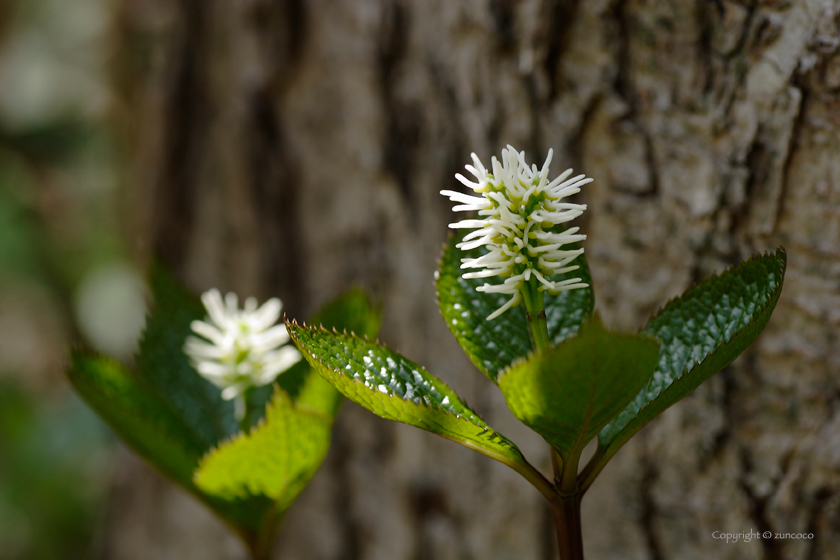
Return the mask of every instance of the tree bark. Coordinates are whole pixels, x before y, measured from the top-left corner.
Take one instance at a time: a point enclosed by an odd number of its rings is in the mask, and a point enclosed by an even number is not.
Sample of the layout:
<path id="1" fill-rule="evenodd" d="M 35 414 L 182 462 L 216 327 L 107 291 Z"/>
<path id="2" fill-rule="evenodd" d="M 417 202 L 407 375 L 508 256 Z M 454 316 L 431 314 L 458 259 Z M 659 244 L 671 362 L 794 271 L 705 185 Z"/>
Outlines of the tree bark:
<path id="1" fill-rule="evenodd" d="M 588 559 L 835 559 L 840 548 L 840 121 L 840 0 L 545 0 L 462 2 L 418 0 L 183 0 L 179 2 L 122 0 L 118 29 L 123 46 L 114 71 L 125 102 L 120 114 L 133 153 L 132 229 L 140 258 L 157 255 L 197 291 L 213 286 L 263 298 L 278 294 L 290 316 L 302 319 L 345 288 L 359 283 L 383 300 L 385 314 L 381 340 L 448 382 L 545 472 L 551 471 L 545 443 L 511 417 L 500 394 L 465 358 L 437 312 L 432 275 L 453 214 L 440 189 L 451 189 L 473 150 L 485 162 L 509 142 L 539 164 L 549 148 L 555 149 L 553 176 L 570 166 L 596 179 L 579 196 L 590 207 L 581 220 L 600 313 L 613 328 L 636 329 L 656 309 L 700 278 L 782 244 L 790 258 L 784 292 L 767 330 L 745 355 L 649 425 L 618 454 L 583 500 L 584 545 Z M 556 559 L 551 510 L 536 491 L 503 466 L 428 433 L 379 419 L 348 402 L 338 418 L 333 446 L 323 469 L 287 516 L 274 557 L 318 560 Z M 210 517 L 188 499 L 129 459 L 136 475 L 120 484 L 107 554 L 116 558 L 237 558 L 243 555 Z M 813 533 L 813 539 L 770 538 L 726 543 L 713 534 L 750 532 Z"/>

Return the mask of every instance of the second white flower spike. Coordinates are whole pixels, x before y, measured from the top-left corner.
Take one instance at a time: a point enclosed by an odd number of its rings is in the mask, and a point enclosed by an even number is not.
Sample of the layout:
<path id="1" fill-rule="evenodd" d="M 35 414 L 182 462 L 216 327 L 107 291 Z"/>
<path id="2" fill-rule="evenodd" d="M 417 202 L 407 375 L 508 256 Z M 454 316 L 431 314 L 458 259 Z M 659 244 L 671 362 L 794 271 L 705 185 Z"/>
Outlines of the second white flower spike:
<path id="1" fill-rule="evenodd" d="M 245 391 L 252 387 L 267 385 L 301 359 L 299 351 L 292 346 L 284 346 L 290 339 L 285 325 L 275 325 L 280 316 L 282 302 L 277 298 L 271 298 L 258 308 L 256 298 L 250 297 L 245 300 L 244 309 L 239 310 L 237 294 L 228 293 L 223 300 L 218 289 L 211 289 L 200 297 L 209 315 L 206 321 L 192 321 L 191 329 L 203 338 L 191 336 L 187 338 L 184 349 L 199 374 L 222 390 L 221 397 L 226 400 L 234 400 L 236 420 L 242 420 L 245 414 Z"/>
<path id="2" fill-rule="evenodd" d="M 580 192 L 580 187 L 593 180 L 582 175 L 571 177 L 571 168 L 553 180 L 547 180 L 553 153 L 550 149 L 541 170 L 526 163 L 525 154 L 508 145 L 502 152 L 502 161 L 492 158 L 492 173 L 488 172 L 473 152 L 472 157 L 474 164 L 465 166 L 477 179 L 472 181 L 459 174 L 455 177 L 480 196 L 475 196 L 448 190 L 440 192 L 458 204 L 453 211 L 476 211 L 479 217 L 450 224 L 452 229 L 467 228 L 476 230 L 467 234 L 456 247 L 465 250 L 486 246 L 487 253 L 477 258 L 463 258 L 461 269 L 482 269 L 464 274 L 464 278 L 486 278 L 498 275 L 505 280 L 500 284 L 485 284 L 476 289 L 483 292 L 511 294 L 511 299 L 486 318 L 492 320 L 522 301 L 522 287 L 534 277 L 539 283 L 538 290 L 553 293 L 589 286 L 579 278 L 551 281 L 552 275 L 570 272 L 579 267 L 570 263 L 585 250 L 581 248 L 563 250 L 562 246 L 585 240 L 587 235 L 578 234 L 579 228 L 575 227 L 560 231 L 555 226 L 569 222 L 583 213 L 587 205 L 563 202 L 564 198 Z"/>

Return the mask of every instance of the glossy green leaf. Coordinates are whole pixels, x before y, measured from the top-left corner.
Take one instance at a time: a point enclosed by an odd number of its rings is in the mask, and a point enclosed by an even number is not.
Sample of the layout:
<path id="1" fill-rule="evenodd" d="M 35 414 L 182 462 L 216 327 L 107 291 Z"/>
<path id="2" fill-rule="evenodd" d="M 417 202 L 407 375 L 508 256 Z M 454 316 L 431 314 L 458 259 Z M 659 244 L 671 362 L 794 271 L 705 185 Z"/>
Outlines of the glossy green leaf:
<path id="1" fill-rule="evenodd" d="M 624 411 L 599 434 L 599 445 L 603 448 L 610 447 L 612 453 L 651 419 L 690 393 L 704 381 L 730 363 L 752 343 L 767 323 L 781 293 L 786 265 L 786 253 L 780 248 L 776 253 L 755 257 L 717 276 L 705 279 L 677 298 L 671 301 L 651 318 L 644 330 L 658 338 L 662 343 L 658 366 L 649 382 Z"/>
<path id="2" fill-rule="evenodd" d="M 304 405 L 295 405 L 285 391 L 277 389 L 267 409 L 264 420 L 247 435 L 240 434 L 209 453 L 203 458 L 195 476 L 196 485 L 206 493 L 227 500 L 262 495 L 269 497 L 276 503 L 275 514 L 282 514 L 309 481 L 325 458 L 330 442 L 332 418 L 323 412 Z"/>
<path id="3" fill-rule="evenodd" d="M 567 339 L 548 351 L 536 354 L 514 365 L 500 376 L 499 385 L 513 414 L 524 423 L 542 435 L 565 459 L 574 452 L 579 453 L 588 442 L 635 397 L 645 385 L 656 365 L 660 344 L 650 335 L 623 334 L 611 332 L 605 329 L 597 315 L 581 326 L 577 335 Z"/>
<path id="4" fill-rule="evenodd" d="M 482 249 L 463 251 L 455 246 L 464 234 L 463 230 L 460 236 L 452 235 L 444 249 L 436 282 L 438 302 L 443 317 L 448 327 L 473 363 L 488 377 L 495 382 L 501 373 L 519 359 L 524 358 L 532 352 L 531 336 L 522 306 L 514 307 L 492 321 L 486 321 L 487 316 L 502 306 L 511 297 L 504 294 L 477 292 L 476 288 L 483 285 L 486 279 L 464 279 L 460 267 L 462 258 L 478 258 L 482 253 Z M 545 306 L 549 340 L 556 344 L 576 333 L 582 322 L 591 315 L 594 307 L 594 295 L 585 255 L 581 255 L 573 262 L 581 267 L 573 272 L 553 276 L 558 280 L 580 277 L 582 281 L 591 284 L 588 288 L 566 291 L 556 295 L 545 294 Z"/>
<path id="5" fill-rule="evenodd" d="M 377 336 L 381 322 L 381 311 L 374 306 L 362 289 L 352 289 L 328 303 L 314 315 L 311 322 L 328 330 L 345 331 L 372 338 Z M 304 404 L 322 411 L 331 417 L 335 416 L 342 397 L 338 391 L 313 370 L 305 360 L 301 360 L 294 368 L 284 373 L 278 380 L 278 385 L 286 391 L 296 404 Z"/>
<path id="6" fill-rule="evenodd" d="M 294 341 L 312 366 L 345 396 L 381 417 L 415 426 L 442 436 L 510 465 L 523 465 L 526 461 L 513 443 L 493 430 L 446 385 L 417 364 L 381 345 L 349 335 L 335 333 L 287 322 L 287 327 Z"/>

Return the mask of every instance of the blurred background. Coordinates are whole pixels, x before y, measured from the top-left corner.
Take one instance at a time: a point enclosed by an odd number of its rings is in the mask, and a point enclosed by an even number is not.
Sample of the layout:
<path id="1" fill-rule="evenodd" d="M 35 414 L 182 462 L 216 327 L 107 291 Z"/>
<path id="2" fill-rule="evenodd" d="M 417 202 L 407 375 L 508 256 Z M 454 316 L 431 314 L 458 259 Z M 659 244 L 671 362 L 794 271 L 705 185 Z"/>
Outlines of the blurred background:
<path id="1" fill-rule="evenodd" d="M 7 559 L 95 558 L 103 555 L 102 542 L 118 453 L 114 437 L 71 391 L 62 374 L 69 345 L 85 341 L 101 351 L 129 358 L 143 321 L 142 281 L 129 257 L 118 205 L 126 190 L 127 153 L 113 127 L 114 91 L 109 65 L 114 58 L 114 4 L 99 0 L 73 1 L 3 2 L 0 8 L 0 557 Z"/>
<path id="2" fill-rule="evenodd" d="M 454 179 L 474 150 L 485 163 L 510 142 L 538 163 L 554 148 L 553 176 L 570 166 L 596 179 L 579 197 L 590 208 L 581 221 L 601 315 L 615 328 L 631 329 L 693 282 L 759 252 L 785 246 L 789 261 L 784 294 L 766 331 L 746 354 L 646 428 L 619 453 L 584 500 L 584 536 L 588 559 L 832 559 L 840 545 L 840 0 L 593 0 L 435 0 L 6 0 L 0 4 L 0 557 L 4 560 L 244 558 L 244 552 L 218 521 L 139 460 L 73 395 L 62 373 L 69 346 L 80 343 L 130 363 L 145 311 L 144 272 L 152 257 L 160 259 L 197 293 L 213 286 L 261 299 L 280 295 L 290 316 L 302 319 L 349 285 L 361 284 L 385 304 L 383 341 L 440 376 L 547 472 L 544 443 L 511 418 L 498 391 L 470 365 L 438 316 L 431 277 L 453 213 L 439 190 L 457 188 Z M 326 465 L 287 516 L 275 558 L 341 560 L 556 559 L 550 513 L 533 488 L 504 467 L 443 439 L 383 421 L 346 402 Z M 774 539 L 726 544 L 712 532 L 813 532 L 809 541 Z"/>

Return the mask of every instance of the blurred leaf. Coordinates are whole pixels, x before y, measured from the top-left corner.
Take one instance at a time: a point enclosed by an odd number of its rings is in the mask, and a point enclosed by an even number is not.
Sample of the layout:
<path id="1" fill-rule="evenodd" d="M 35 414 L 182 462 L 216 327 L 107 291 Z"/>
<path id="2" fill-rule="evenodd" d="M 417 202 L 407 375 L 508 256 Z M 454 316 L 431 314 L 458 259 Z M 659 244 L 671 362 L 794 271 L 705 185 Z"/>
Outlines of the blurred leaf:
<path id="1" fill-rule="evenodd" d="M 490 379 L 497 383 L 500 374 L 518 360 L 527 357 L 532 351 L 531 337 L 522 306 L 515 306 L 490 322 L 485 319 L 511 298 L 506 294 L 477 292 L 476 288 L 485 284 L 485 279 L 464 279 L 460 266 L 463 258 L 477 258 L 487 251 L 480 249 L 463 251 L 455 246 L 466 233 L 462 231 L 459 235 L 452 235 L 444 248 L 436 283 L 439 308 L 448 327 L 473 363 Z M 594 307 L 594 298 L 589 271 L 584 255 L 579 255 L 573 264 L 581 266 L 577 270 L 551 277 L 557 280 L 580 277 L 590 287 L 562 292 L 557 295 L 545 294 L 544 301 L 549 338 L 555 345 L 577 332 L 581 323 L 590 316 Z"/>
<path id="2" fill-rule="evenodd" d="M 72 352 L 70 366 L 67 372 L 70 381 L 78 392 L 99 415 L 108 422 L 121 437 L 146 458 L 174 480 L 188 487 L 192 485 L 192 473 L 203 450 L 181 419 L 170 410 L 155 391 L 133 375 L 122 365 L 111 359 L 76 350 Z"/>
<path id="3" fill-rule="evenodd" d="M 342 396 L 303 361 L 279 377 L 277 383 L 251 392 L 251 404 L 258 408 L 251 418 L 256 425 L 266 414 L 264 404 L 275 393 L 265 419 L 249 435 L 229 437 L 237 431 L 230 403 L 221 400 L 219 390 L 195 373 L 182 349 L 192 320 L 205 317 L 204 306 L 163 269 L 156 268 L 151 279 L 156 306 L 147 322 L 138 359 L 141 372 L 137 376 L 115 361 L 84 352 L 75 352 L 68 374 L 73 385 L 91 406 L 132 446 L 160 470 L 208 504 L 249 543 L 259 542 L 274 529 L 280 515 L 292 502 L 321 464 L 329 445 L 332 421 Z M 336 327 L 358 328 L 374 335 L 380 321 L 362 291 L 351 291 L 332 301 L 317 318 Z M 201 458 L 201 468 L 196 472 L 202 483 L 200 489 L 193 480 Z"/>
<path id="4" fill-rule="evenodd" d="M 203 446 L 184 423 L 182 418 L 170 408 L 162 397 L 142 379 L 133 375 L 116 361 L 81 351 L 74 351 L 68 374 L 69 379 L 79 393 L 100 416 L 133 448 L 163 473 L 208 504 L 245 539 L 252 539 L 262 526 L 265 517 L 273 506 L 272 501 L 258 496 L 240 500 L 223 500 L 203 494 L 193 483 L 193 474 L 204 451 Z"/>
<path id="5" fill-rule="evenodd" d="M 274 526 L 313 476 L 325 458 L 331 438 L 332 423 L 341 400 L 341 394 L 313 370 L 304 359 L 282 374 L 272 386 L 273 397 L 259 418 L 261 422 L 247 435 L 240 434 L 207 453 L 201 460 L 195 475 L 198 487 L 222 509 L 255 502 L 254 510 L 260 511 L 260 518 L 253 517 L 249 525 L 260 535 L 272 534 Z M 380 316 L 362 290 L 350 290 L 330 302 L 316 314 L 313 320 L 332 328 L 353 330 L 374 337 L 379 330 Z M 251 542 L 260 537 L 246 536 Z M 258 419 L 255 411 L 254 422 Z M 270 388 L 257 388 L 263 391 Z"/>
<path id="6" fill-rule="evenodd" d="M 224 500 L 201 492 L 193 483 L 193 473 L 204 450 L 180 417 L 171 410 L 160 396 L 140 378 L 135 377 L 120 364 L 110 359 L 75 350 L 68 373 L 69 379 L 79 393 L 88 403 L 126 442 L 163 473 L 208 504 L 246 540 L 253 539 L 262 526 L 266 515 L 272 510 L 273 502 L 260 496 L 231 500 Z"/>
<path id="7" fill-rule="evenodd" d="M 196 373 L 183 350 L 185 340 L 191 333 L 190 322 L 205 319 L 206 312 L 199 298 L 193 295 L 165 270 L 160 266 L 154 266 L 151 276 L 151 287 L 154 300 L 154 306 L 148 318 L 141 340 L 137 361 L 141 376 L 147 383 L 155 389 L 156 393 L 181 420 L 203 452 L 236 433 L 238 429 L 234 416 L 232 402 L 223 400 L 219 389 Z"/>
<path id="8" fill-rule="evenodd" d="M 452 440 L 509 465 L 524 464 L 525 460 L 516 446 L 506 438 L 493 430 L 448 387 L 441 381 L 413 362 L 381 345 L 350 335 L 333 333 L 287 322 L 287 327 L 293 339 L 311 365 L 344 395 L 381 417 L 415 426 Z"/>
<path id="9" fill-rule="evenodd" d="M 582 325 L 577 335 L 567 339 L 548 351 L 533 355 L 526 360 L 516 364 L 500 376 L 499 385 L 511 410 L 516 417 L 541 435 L 566 459 L 574 452 L 578 453 L 616 414 L 622 410 L 645 385 L 655 367 L 659 353 L 659 344 L 652 336 L 614 333 L 606 330 L 596 314 L 592 319 Z"/>
<path id="10" fill-rule="evenodd" d="M 328 449 L 331 435 L 332 418 L 320 411 L 312 409 L 304 405 L 296 406 L 284 391 L 277 389 L 268 407 L 264 421 L 247 435 L 240 434 L 230 441 L 224 443 L 204 457 L 195 475 L 196 485 L 207 493 L 226 500 L 247 497 L 251 495 L 265 495 L 277 503 L 275 514 L 280 515 L 286 510 L 315 473 L 325 457 Z"/>
<path id="11" fill-rule="evenodd" d="M 616 419 L 599 434 L 599 447 L 616 450 L 651 419 L 690 393 L 704 381 L 730 363 L 748 347 L 760 333 L 768 321 L 781 293 L 786 266 L 786 254 L 782 248 L 775 253 L 757 256 L 721 274 L 705 279 L 669 303 L 651 318 L 644 330 L 662 341 L 659 363 L 648 384 Z"/>
<path id="12" fill-rule="evenodd" d="M 45 124 L 20 131 L 3 131 L 0 135 L 0 142 L 5 145 L 24 154 L 28 158 L 37 160 L 43 164 L 63 164 L 71 161 L 87 148 L 96 133 L 95 129 L 89 124 L 75 118 L 70 117 L 62 119 L 55 119 Z"/>

